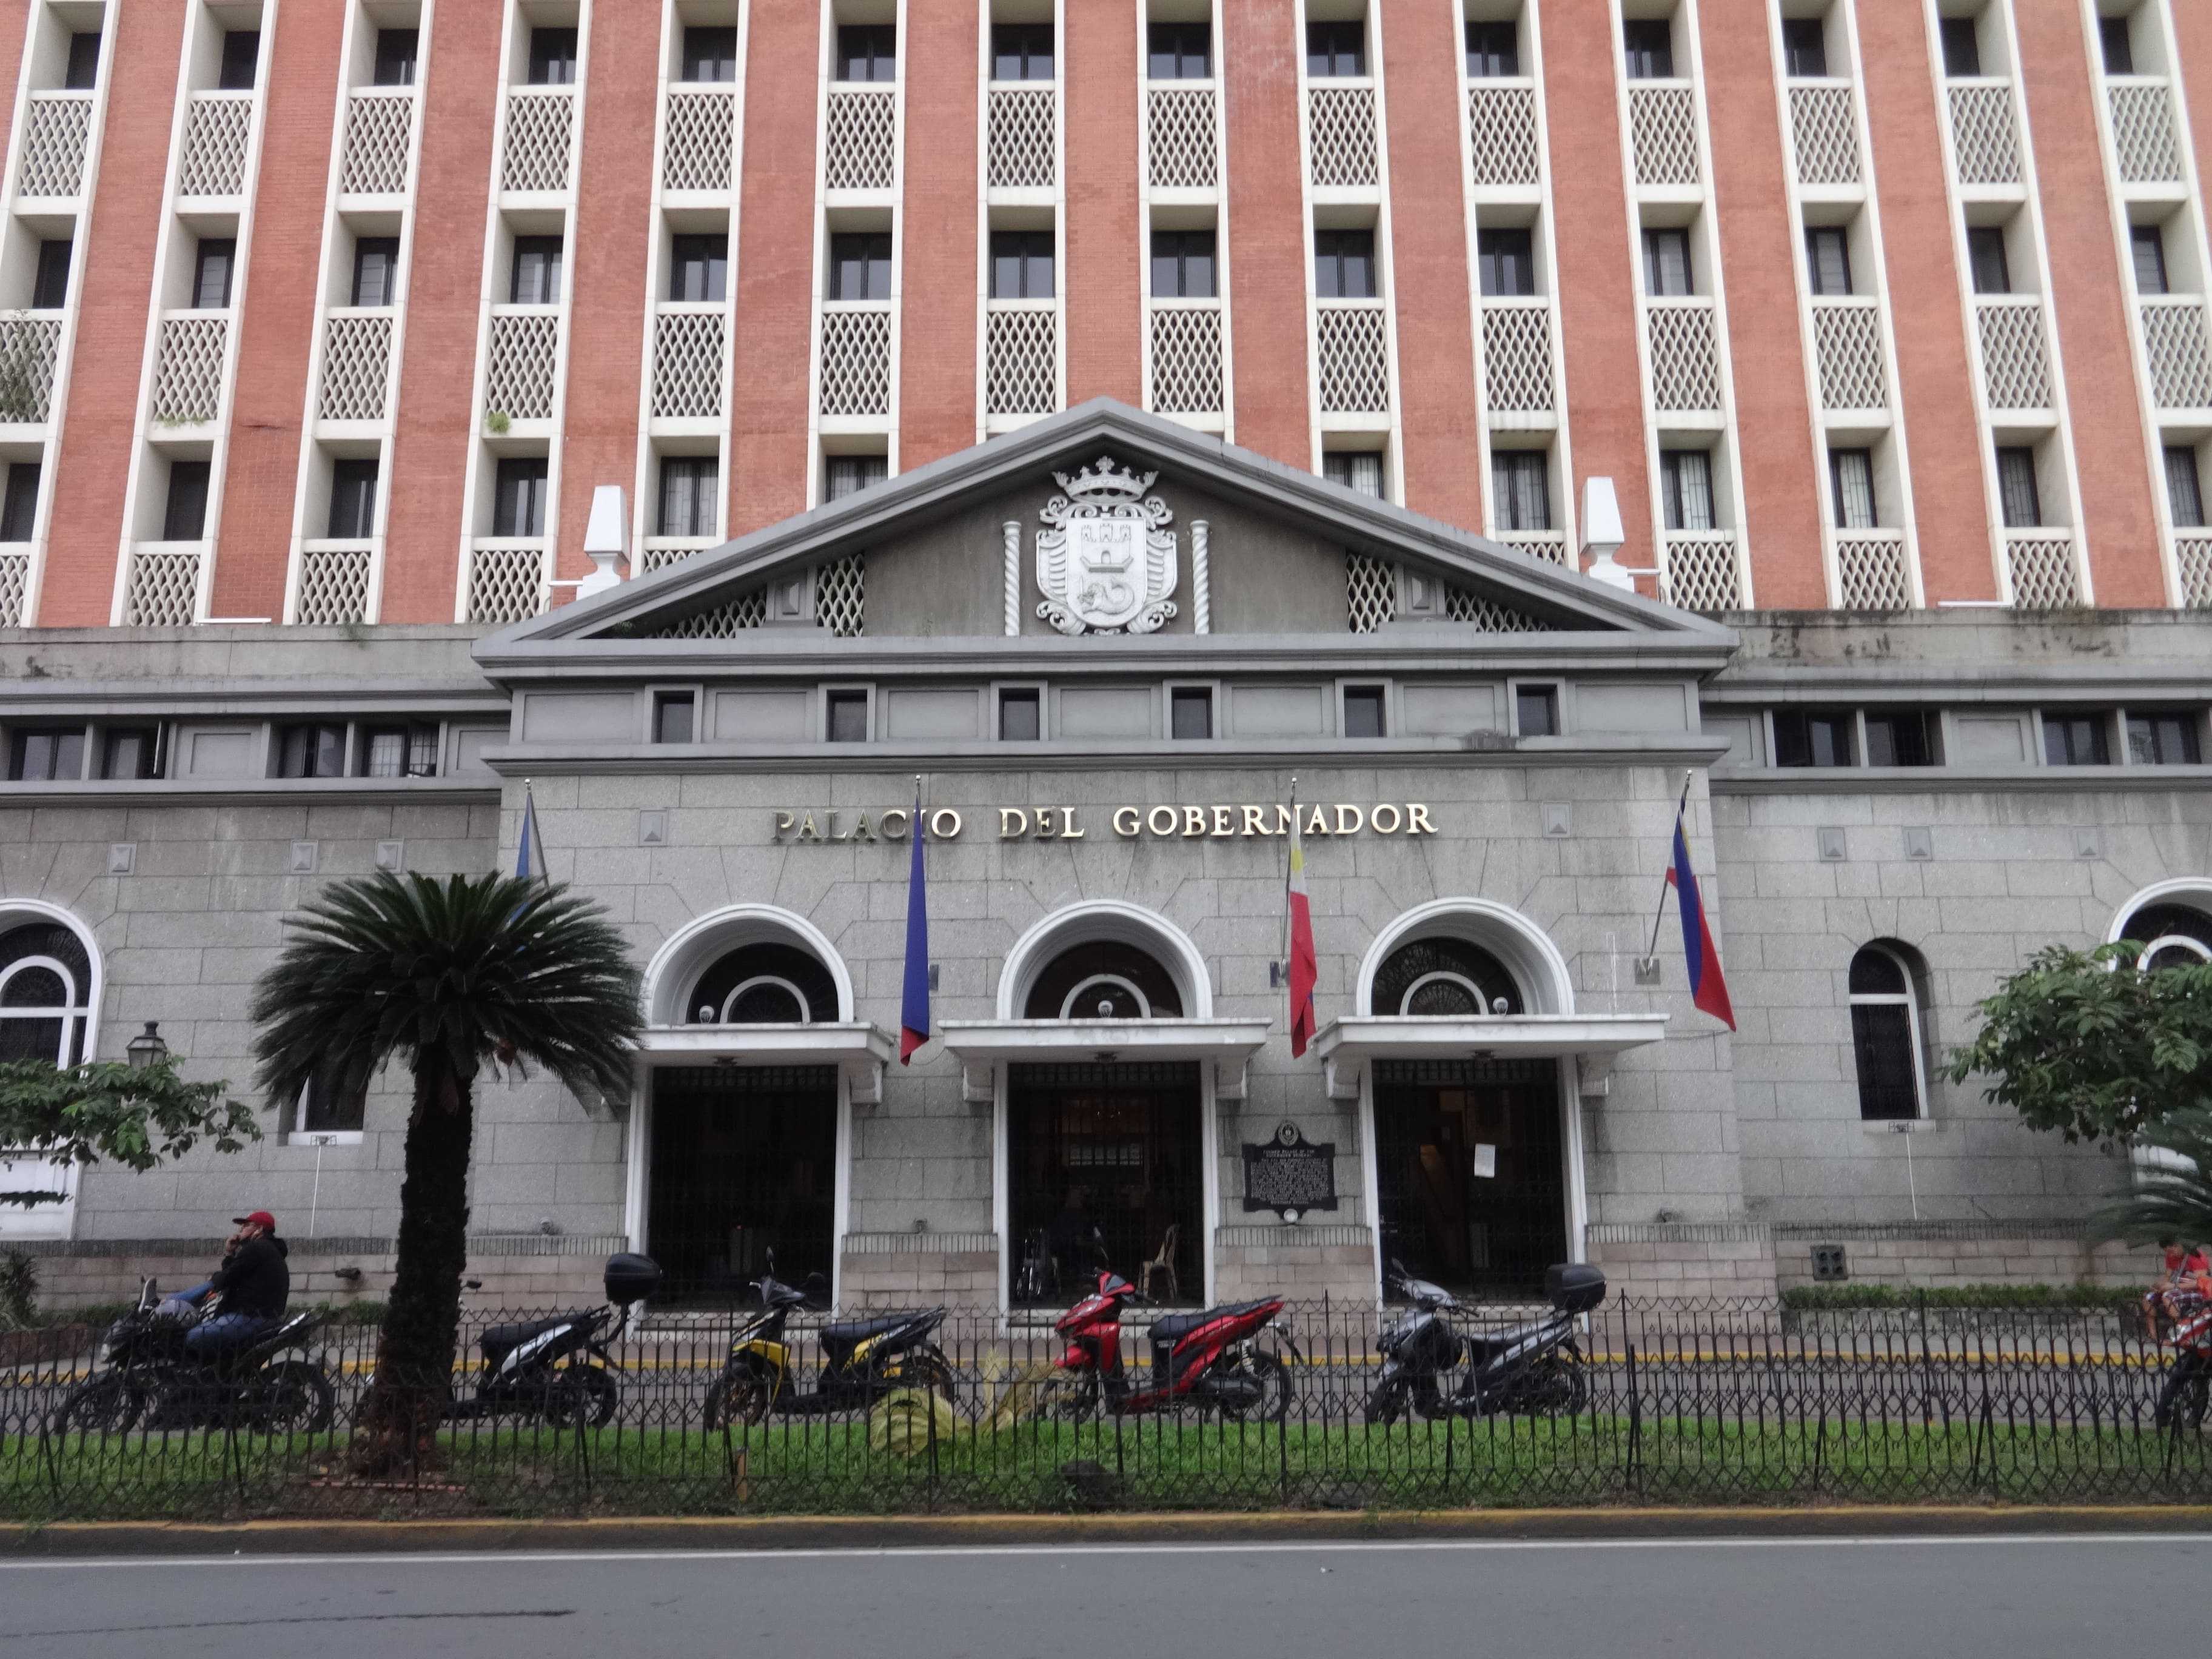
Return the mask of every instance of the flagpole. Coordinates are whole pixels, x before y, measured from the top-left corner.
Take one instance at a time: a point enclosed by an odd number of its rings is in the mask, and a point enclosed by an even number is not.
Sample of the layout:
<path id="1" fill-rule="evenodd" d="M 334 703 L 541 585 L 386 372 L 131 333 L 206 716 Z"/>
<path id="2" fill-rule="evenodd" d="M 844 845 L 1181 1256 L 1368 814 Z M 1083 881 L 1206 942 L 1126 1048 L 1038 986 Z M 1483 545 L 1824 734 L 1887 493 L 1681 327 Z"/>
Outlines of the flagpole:
<path id="1" fill-rule="evenodd" d="M 1291 871 L 1288 849 L 1290 842 L 1287 837 L 1285 870 L 1285 902 L 1279 939 L 1283 973 L 1285 988 L 1288 983 L 1291 917 L 1290 901 Z M 1294 835 L 1296 827 L 1297 778 L 1294 774 L 1290 781 L 1290 809 Z"/>
<path id="2" fill-rule="evenodd" d="M 1650 945 L 1647 951 L 1647 960 L 1656 959 L 1658 939 L 1662 926 L 1669 883 L 1666 876 L 1662 876 Z M 1680 799 L 1678 803 L 1677 828 L 1680 825 L 1693 779 L 1693 770 L 1686 768 L 1684 785 Z M 1668 870 L 1672 871 L 1671 837 Z"/>

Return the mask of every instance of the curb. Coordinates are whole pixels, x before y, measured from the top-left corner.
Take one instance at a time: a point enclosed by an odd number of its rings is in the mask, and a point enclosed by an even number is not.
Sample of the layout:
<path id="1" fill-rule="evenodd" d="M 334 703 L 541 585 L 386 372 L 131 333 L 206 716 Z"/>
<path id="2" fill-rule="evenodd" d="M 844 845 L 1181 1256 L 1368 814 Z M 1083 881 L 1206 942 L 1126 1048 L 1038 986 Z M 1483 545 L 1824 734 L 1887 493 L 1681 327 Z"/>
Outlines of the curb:
<path id="1" fill-rule="evenodd" d="M 2101 1507 L 1840 1506 L 1816 1508 L 1580 1509 L 1416 1512 L 1385 1516 L 1280 1512 L 1233 1516 L 1191 1515 L 768 1517 L 509 1521 L 261 1521 L 231 1524 L 67 1522 L 0 1532 L 0 1558 L 540 1552 L 855 1550 L 1066 1544 L 1357 1542 L 1461 1540 L 1473 1541 L 1917 1536 L 2212 1531 L 2212 1505 Z"/>

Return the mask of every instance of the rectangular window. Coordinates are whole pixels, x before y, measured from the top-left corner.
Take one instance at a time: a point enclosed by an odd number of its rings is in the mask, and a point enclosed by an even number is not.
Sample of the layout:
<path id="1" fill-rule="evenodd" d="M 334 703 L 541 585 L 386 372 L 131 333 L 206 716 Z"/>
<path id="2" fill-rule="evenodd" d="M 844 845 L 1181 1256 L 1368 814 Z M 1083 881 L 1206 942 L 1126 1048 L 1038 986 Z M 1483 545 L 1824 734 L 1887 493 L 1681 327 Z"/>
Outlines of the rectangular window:
<path id="1" fill-rule="evenodd" d="M 531 85 L 572 85 L 576 82 L 579 44 L 578 30 L 574 27 L 535 27 L 531 31 L 528 74 Z"/>
<path id="2" fill-rule="evenodd" d="M 384 307 L 396 305 L 399 241 L 397 237 L 358 237 L 355 244 L 350 304 L 358 307 Z"/>
<path id="3" fill-rule="evenodd" d="M 885 233 L 840 233 L 830 237 L 830 284 L 828 298 L 834 301 L 883 301 L 891 298 L 891 234 Z"/>
<path id="4" fill-rule="evenodd" d="M 1155 230 L 1152 237 L 1152 292 L 1155 298 L 1217 298 L 1215 232 L 1209 230 Z"/>
<path id="5" fill-rule="evenodd" d="M 1361 77 L 1367 73 L 1365 54 L 1365 26 L 1364 19 L 1310 21 L 1307 25 L 1307 72 L 1310 78 Z"/>
<path id="6" fill-rule="evenodd" d="M 884 483 L 887 477 L 887 457 L 881 454 L 850 454 L 829 457 L 825 470 L 825 500 L 834 501 Z"/>
<path id="7" fill-rule="evenodd" d="M 727 299 L 727 234 L 677 234 L 672 240 L 669 299 L 674 301 L 720 302 Z"/>
<path id="8" fill-rule="evenodd" d="M 2172 522 L 2178 528 L 2203 528 L 2206 522 L 2197 453 L 2192 446 L 2167 446 L 2164 451 L 2164 465 Z"/>
<path id="9" fill-rule="evenodd" d="M 72 33 L 70 36 L 68 59 L 64 86 L 66 90 L 94 90 L 96 86 L 101 35 L 99 30 Z"/>
<path id="10" fill-rule="evenodd" d="M 507 457 L 498 460 L 495 481 L 493 536 L 501 538 L 531 538 L 543 535 L 548 480 L 548 459 L 542 457 Z"/>
<path id="11" fill-rule="evenodd" d="M 864 690 L 830 690 L 826 696 L 826 738 L 831 743 L 863 743 L 868 740 L 868 695 Z"/>
<path id="12" fill-rule="evenodd" d="M 1374 233 L 1369 229 L 1321 229 L 1315 233 L 1316 293 L 1320 298 L 1371 299 L 1376 296 Z"/>
<path id="13" fill-rule="evenodd" d="M 2145 295 L 2160 295 L 2170 292 L 2161 227 L 2153 224 L 2137 224 L 2130 227 L 2130 247 L 2136 291 Z"/>
<path id="14" fill-rule="evenodd" d="M 2107 75 L 2125 76 L 2135 74 L 2130 21 L 2125 16 L 2106 16 L 2100 19 L 2100 34 L 2104 70 Z"/>
<path id="15" fill-rule="evenodd" d="M 16 461 L 8 465 L 4 503 L 0 505 L 0 543 L 22 543 L 33 540 L 41 477 L 41 464 L 35 461 Z"/>
<path id="16" fill-rule="evenodd" d="M 109 727 L 103 734 L 100 777 L 112 781 L 146 780 L 158 776 L 160 763 L 160 727 L 155 726 Z"/>
<path id="17" fill-rule="evenodd" d="M 196 246 L 192 307 L 203 309 L 227 309 L 230 304 L 236 246 L 234 238 L 200 238 Z"/>
<path id="18" fill-rule="evenodd" d="M 373 83 L 380 86 L 414 86 L 417 70 L 419 33 L 416 27 L 378 29 Z"/>
<path id="19" fill-rule="evenodd" d="M 559 303 L 564 251 L 564 239 L 557 235 L 516 236 L 510 281 L 509 303 L 521 305 L 552 305 Z"/>
<path id="20" fill-rule="evenodd" d="M 202 460 L 174 460 L 170 464 L 165 504 L 163 539 L 174 542 L 195 542 L 203 539 L 210 479 L 210 463 Z"/>
<path id="21" fill-rule="evenodd" d="M 1155 22 L 1148 25 L 1148 78 L 1154 80 L 1205 79 L 1211 76 L 1211 27 L 1209 22 Z"/>
<path id="22" fill-rule="evenodd" d="M 379 462 L 374 459 L 340 459 L 334 463 L 327 534 L 333 539 L 368 538 L 374 535 L 379 477 Z"/>
<path id="23" fill-rule="evenodd" d="M 1344 722 L 1343 735 L 1351 739 L 1382 738 L 1386 736 L 1386 691 L 1382 685 L 1347 686 L 1343 692 Z"/>
<path id="24" fill-rule="evenodd" d="M 1924 767 L 1932 763 L 1933 748 L 1929 739 L 1928 714 L 1923 710 L 1869 712 L 1864 716 L 1866 739 L 1866 763 L 1872 767 Z"/>
<path id="25" fill-rule="evenodd" d="M 1968 231 L 1968 251 L 1974 290 L 1978 294 L 2001 295 L 2011 292 L 2005 233 L 2001 227 L 1971 227 Z"/>
<path id="26" fill-rule="evenodd" d="M 2025 447 L 1999 447 L 1996 459 L 2002 520 L 2006 527 L 2039 527 L 2043 522 L 2034 450 Z"/>
<path id="27" fill-rule="evenodd" d="M 370 778 L 390 779 L 435 776 L 440 729 L 433 723 L 401 726 L 369 727 L 364 731 L 359 756 L 360 775 Z"/>
<path id="28" fill-rule="evenodd" d="M 1522 684 L 1514 688 L 1516 732 L 1520 738 L 1560 736 L 1559 689 L 1553 684 Z"/>
<path id="29" fill-rule="evenodd" d="M 67 236 L 40 240 L 31 306 L 32 310 L 59 310 L 66 304 L 73 241 Z"/>
<path id="30" fill-rule="evenodd" d="M 685 27 L 683 37 L 682 80 L 686 82 L 733 82 L 736 77 L 737 33 L 734 27 Z"/>
<path id="31" fill-rule="evenodd" d="M 1808 227 L 1805 234 L 1808 276 L 1813 294 L 1824 297 L 1850 295 L 1853 291 L 1848 234 L 1840 227 Z"/>
<path id="32" fill-rule="evenodd" d="M 1649 228 L 1643 233 L 1647 295 L 1656 297 L 1684 297 L 1693 292 L 1693 274 L 1689 234 L 1686 228 Z"/>
<path id="33" fill-rule="evenodd" d="M 1489 227 L 1478 229 L 1478 256 L 1480 293 L 1488 297 L 1528 297 L 1535 294 L 1532 231 L 1523 227 Z"/>
<path id="34" fill-rule="evenodd" d="M 1946 76 L 1954 78 L 1979 76 L 1982 73 L 1977 21 L 1973 17 L 1945 17 L 1941 20 L 1941 38 Z"/>
<path id="35" fill-rule="evenodd" d="M 1054 237 L 1050 230 L 994 231 L 990 234 L 989 297 L 1001 300 L 1048 300 L 1054 295 Z"/>
<path id="36" fill-rule="evenodd" d="M 1175 687 L 1170 693 L 1170 737 L 1176 740 L 1206 740 L 1213 737 L 1213 698 L 1212 690 L 1203 687 Z"/>
<path id="37" fill-rule="evenodd" d="M 83 775 L 85 730 L 79 728 L 32 730 L 18 729 L 12 733 L 9 775 L 12 781 L 51 781 L 79 780 Z"/>
<path id="38" fill-rule="evenodd" d="M 1675 73 L 1672 51 L 1670 19 L 1630 19 L 1624 21 L 1624 45 L 1626 76 L 1631 79 L 1672 79 Z"/>
<path id="39" fill-rule="evenodd" d="M 2106 732 L 2110 717 L 2102 713 L 2056 713 L 2045 711 L 2043 717 L 2046 763 L 2054 766 L 2102 765 L 2110 764 Z"/>
<path id="40" fill-rule="evenodd" d="M 703 538 L 718 534 L 720 493 L 719 458 L 712 456 L 666 457 L 661 462 L 656 534 L 667 537 Z"/>
<path id="41" fill-rule="evenodd" d="M 1054 40 L 1051 23 L 1002 24 L 994 24 L 992 30 L 993 79 L 1000 81 L 1051 81 L 1054 73 Z"/>
<path id="42" fill-rule="evenodd" d="M 1773 716 L 1775 765 L 1786 768 L 1835 768 L 1853 766 L 1853 716 L 1849 711 L 1777 709 Z"/>
<path id="43" fill-rule="evenodd" d="M 1864 448 L 1832 448 L 1829 453 L 1835 526 L 1841 530 L 1875 529 L 1879 524 L 1875 493 L 1871 451 Z"/>
<path id="44" fill-rule="evenodd" d="M 2197 730 L 2197 716 L 2185 711 L 2130 713 L 2126 721 L 2130 763 L 2139 765 L 2195 765 L 2200 763 L 2200 749 Z"/>
<path id="45" fill-rule="evenodd" d="M 1514 21 L 1469 20 L 1465 26 L 1466 75 L 1473 78 L 1516 77 L 1521 73 L 1517 46 L 1517 26 Z"/>
<path id="46" fill-rule="evenodd" d="M 1710 455 L 1707 451 L 1671 449 L 1662 452 L 1662 484 L 1667 529 L 1674 531 L 1705 531 L 1716 528 Z"/>
<path id="47" fill-rule="evenodd" d="M 844 25 L 837 27 L 835 80 L 844 82 L 890 82 L 896 78 L 896 33 L 895 25 Z"/>
<path id="48" fill-rule="evenodd" d="M 1820 78 L 1828 76 L 1823 20 L 1817 18 L 1784 18 L 1782 22 L 1786 76 L 1801 78 Z"/>
<path id="49" fill-rule="evenodd" d="M 1384 495 L 1382 456 L 1378 451 L 1325 450 L 1322 458 L 1322 476 L 1331 482 L 1376 499 Z"/>
<path id="50" fill-rule="evenodd" d="M 1547 453 L 1540 450 L 1493 450 L 1492 460 L 1495 520 L 1500 531 L 1545 531 L 1553 528 L 1549 503 Z"/>
<path id="51" fill-rule="evenodd" d="M 653 708 L 653 740 L 659 744 L 688 744 L 693 741 L 695 724 L 695 699 L 692 693 L 656 694 Z"/>
<path id="52" fill-rule="evenodd" d="M 304 1085 L 287 1133 L 290 1136 L 307 1137 L 360 1133 L 364 1127 L 366 1115 L 366 1091 L 341 1093 L 332 1081 L 319 1074 Z"/>
<path id="53" fill-rule="evenodd" d="M 347 731 L 343 724 L 301 724 L 280 727 L 277 733 L 277 775 L 290 779 L 343 777 L 344 772 Z"/>
<path id="54" fill-rule="evenodd" d="M 255 88 L 260 46 L 259 30 L 232 29 L 224 33 L 217 89 L 234 91 L 250 91 Z"/>
<path id="55" fill-rule="evenodd" d="M 999 699 L 999 738 L 1003 741 L 1035 742 L 1042 738 L 1042 696 L 1036 688 L 1009 688 L 1001 690 Z"/>

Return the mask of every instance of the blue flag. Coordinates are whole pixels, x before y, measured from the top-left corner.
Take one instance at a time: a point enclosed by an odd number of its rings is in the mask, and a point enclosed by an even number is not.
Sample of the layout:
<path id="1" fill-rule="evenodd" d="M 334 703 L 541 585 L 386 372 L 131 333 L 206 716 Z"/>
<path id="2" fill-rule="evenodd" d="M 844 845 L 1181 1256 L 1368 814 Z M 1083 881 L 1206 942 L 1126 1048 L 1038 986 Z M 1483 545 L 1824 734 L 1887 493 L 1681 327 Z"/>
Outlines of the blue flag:
<path id="1" fill-rule="evenodd" d="M 900 1058 L 902 1065 L 909 1064 L 913 1054 L 930 1039 L 931 1032 L 928 932 L 926 894 L 924 844 L 926 839 L 920 787 L 911 822 L 911 853 L 908 920 L 901 1021 Z"/>
<path id="2" fill-rule="evenodd" d="M 534 811 L 534 799 L 526 782 L 525 811 L 520 832 L 515 875 L 520 879 L 549 880 L 543 844 Z"/>

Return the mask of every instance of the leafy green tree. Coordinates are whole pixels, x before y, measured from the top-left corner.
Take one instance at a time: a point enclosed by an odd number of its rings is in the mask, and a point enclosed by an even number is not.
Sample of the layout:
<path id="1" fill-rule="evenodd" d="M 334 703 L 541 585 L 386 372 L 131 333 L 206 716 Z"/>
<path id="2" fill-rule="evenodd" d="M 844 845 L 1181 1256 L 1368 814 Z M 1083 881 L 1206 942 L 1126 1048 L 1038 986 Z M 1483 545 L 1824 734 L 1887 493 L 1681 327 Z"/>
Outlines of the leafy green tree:
<path id="1" fill-rule="evenodd" d="M 626 1097 L 638 1021 L 638 980 L 621 939 L 599 908 L 557 887 L 506 876 L 430 878 L 384 873 L 335 883 L 287 926 L 290 943 L 257 986 L 252 1005 L 258 1084 L 274 1104 L 293 1102 L 310 1085 L 346 1099 L 365 1090 L 374 1073 L 398 1056 L 413 1075 L 413 1102 L 405 1146 L 395 1280 L 381 1332 L 375 1376 L 357 1425 L 353 1465 L 362 1474 L 386 1474 L 428 1458 L 449 1394 L 465 1254 L 474 1083 L 485 1061 L 536 1064 L 575 1091 Z"/>
<path id="2" fill-rule="evenodd" d="M 2212 1243 L 2212 1112 L 2199 1109 L 2179 1112 L 2142 1133 L 2142 1145 L 2169 1155 L 2139 1167 L 2132 1191 L 2099 1213 L 2098 1226 L 2101 1236 L 2140 1246 L 2172 1241 L 2186 1243 Z"/>
<path id="3" fill-rule="evenodd" d="M 204 1140 L 227 1154 L 262 1136 L 249 1107 L 228 1097 L 227 1082 L 191 1082 L 179 1076 L 173 1059 L 143 1066 L 104 1060 L 64 1068 L 46 1060 L 27 1060 L 0 1063 L 0 1147 L 65 1164 L 117 1164 L 141 1172 L 183 1157 Z M 0 1203 L 25 1207 L 62 1200 L 67 1194 L 58 1190 L 21 1190 L 0 1194 Z"/>
<path id="4" fill-rule="evenodd" d="M 1989 1097 L 2011 1106 L 2032 1128 L 2058 1131 L 2069 1142 L 2131 1144 L 2160 1122 L 2184 1113 L 2212 1110 L 2212 963 L 2136 970 L 2141 945 L 2124 940 L 2086 952 L 2055 945 L 2042 951 L 1979 1005 L 1983 1024 L 1972 1044 L 1954 1051 L 1948 1073 L 1955 1084 L 1980 1075 Z"/>

